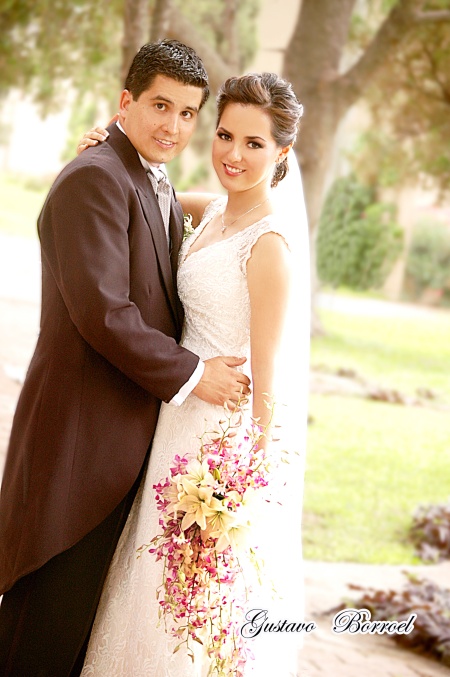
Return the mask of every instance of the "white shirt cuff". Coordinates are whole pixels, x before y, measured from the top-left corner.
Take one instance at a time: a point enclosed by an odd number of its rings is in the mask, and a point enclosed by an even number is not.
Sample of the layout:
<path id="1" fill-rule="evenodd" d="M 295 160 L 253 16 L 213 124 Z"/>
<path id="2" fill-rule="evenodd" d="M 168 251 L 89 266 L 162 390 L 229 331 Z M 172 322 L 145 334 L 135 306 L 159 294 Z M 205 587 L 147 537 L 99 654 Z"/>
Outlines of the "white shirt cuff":
<path id="1" fill-rule="evenodd" d="M 204 373 L 205 365 L 203 361 L 199 360 L 199 362 L 196 368 L 189 379 L 181 388 L 177 394 L 170 400 L 169 404 L 176 406 L 182 405 L 185 400 L 192 391 L 199 383 Z"/>

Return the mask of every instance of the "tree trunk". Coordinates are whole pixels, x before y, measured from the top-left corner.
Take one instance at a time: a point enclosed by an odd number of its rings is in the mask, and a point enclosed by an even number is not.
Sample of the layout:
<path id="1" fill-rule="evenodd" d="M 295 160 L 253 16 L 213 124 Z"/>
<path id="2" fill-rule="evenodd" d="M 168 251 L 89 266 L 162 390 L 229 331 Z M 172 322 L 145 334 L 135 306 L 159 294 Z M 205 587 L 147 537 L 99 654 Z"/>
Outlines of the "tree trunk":
<path id="1" fill-rule="evenodd" d="M 334 0 L 303 0 L 296 27 L 293 36 L 285 54 L 284 75 L 292 84 L 305 110 L 296 149 L 301 167 L 310 232 L 312 289 L 312 330 L 314 334 L 320 333 L 322 328 L 317 312 L 316 298 L 318 286 L 315 262 L 315 234 L 321 210 L 326 179 L 333 152 L 335 136 L 339 122 L 346 109 L 341 105 L 339 90 L 335 85 L 338 77 L 342 52 L 347 41 L 351 16 L 356 0 L 341 0 L 338 12 Z"/>
<path id="2" fill-rule="evenodd" d="M 167 37 L 177 39 L 194 48 L 203 61 L 208 74 L 211 89 L 213 93 L 217 92 L 221 84 L 229 77 L 234 74 L 233 70 L 220 56 L 200 35 L 192 23 L 171 3 L 171 10 L 169 31 Z"/>
<path id="3" fill-rule="evenodd" d="M 124 36 L 122 44 L 122 59 L 121 76 L 124 81 L 133 57 L 144 43 L 166 37 L 176 39 L 193 47 L 204 61 L 208 74 L 212 91 L 216 92 L 224 80 L 235 72 L 200 35 L 192 23 L 181 13 L 172 0 L 157 0 L 153 11 L 150 30 L 149 0 L 125 0 L 124 13 Z"/>
<path id="4" fill-rule="evenodd" d="M 225 62 L 226 62 L 233 74 L 239 74 L 240 53 L 236 18 L 237 6 L 237 0 L 225 0 L 224 15 L 225 52 L 227 53 L 222 55 Z"/>
<path id="5" fill-rule="evenodd" d="M 151 23 L 150 40 L 151 42 L 155 42 L 164 38 L 168 34 L 170 23 L 171 9 L 171 3 L 164 0 L 156 0 L 155 6 L 153 10 Z"/>
<path id="6" fill-rule="evenodd" d="M 140 47 L 148 41 L 150 22 L 148 0 L 125 0 L 124 7 L 124 33 L 122 43 L 122 54 L 121 77 L 122 83 L 124 83 L 130 66 L 135 54 L 139 51 Z"/>

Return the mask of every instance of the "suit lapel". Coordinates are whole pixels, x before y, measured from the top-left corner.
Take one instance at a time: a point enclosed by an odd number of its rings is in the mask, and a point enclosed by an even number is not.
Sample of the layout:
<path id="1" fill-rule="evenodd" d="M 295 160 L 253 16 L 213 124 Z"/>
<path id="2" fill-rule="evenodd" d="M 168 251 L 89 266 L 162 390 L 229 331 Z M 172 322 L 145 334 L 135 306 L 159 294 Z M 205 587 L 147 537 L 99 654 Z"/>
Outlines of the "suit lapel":
<path id="1" fill-rule="evenodd" d="M 153 240 L 163 278 L 167 294 L 176 320 L 178 325 L 178 301 L 175 289 L 174 281 L 169 253 L 169 246 L 167 241 L 167 237 L 159 207 L 151 185 L 149 185 L 149 192 L 145 193 L 138 187 L 137 192 L 143 210 L 144 216 L 149 226 Z"/>
<path id="2" fill-rule="evenodd" d="M 171 261 L 165 228 L 157 200 L 145 170 L 141 163 L 136 150 L 126 136 L 113 124 L 108 127 L 110 134 L 107 141 L 116 152 L 127 170 L 135 186 L 145 219 L 150 230 L 168 298 L 174 317 L 178 327 L 180 322 L 179 307 L 180 303 L 176 293 Z M 175 232 L 181 228 L 179 224 L 179 214 L 173 214 L 174 200 L 172 200 L 172 209 L 170 222 L 171 227 Z M 181 212 L 181 207 L 177 202 L 178 208 Z M 174 221 L 174 227 L 172 228 L 172 221 Z M 181 240 L 181 233 L 178 238 Z"/>
<path id="3" fill-rule="evenodd" d="M 182 243 L 183 227 L 183 212 L 180 203 L 172 195 L 170 222 L 169 226 L 170 242 L 170 254 L 172 269 L 175 276 L 176 274 L 178 263 L 178 255 Z"/>
<path id="4" fill-rule="evenodd" d="M 175 194 L 173 192 L 169 227 L 170 243 L 170 258 L 175 290 L 176 288 L 176 281 L 179 253 L 182 242 L 183 232 L 183 213 L 181 205 L 175 198 Z M 184 313 L 181 303 L 177 294 L 176 293 L 177 309 L 180 326 L 182 325 Z"/>

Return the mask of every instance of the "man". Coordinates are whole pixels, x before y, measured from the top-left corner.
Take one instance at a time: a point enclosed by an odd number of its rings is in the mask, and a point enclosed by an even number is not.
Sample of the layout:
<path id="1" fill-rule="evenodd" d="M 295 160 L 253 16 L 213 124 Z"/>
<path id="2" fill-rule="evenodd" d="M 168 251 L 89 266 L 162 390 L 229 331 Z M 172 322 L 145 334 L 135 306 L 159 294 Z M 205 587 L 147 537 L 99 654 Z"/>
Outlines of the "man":
<path id="1" fill-rule="evenodd" d="M 0 500 L 0 592 L 5 593 L 0 611 L 0 676 L 5 677 L 73 677 L 80 674 L 88 638 L 106 572 L 136 491 L 156 423 L 161 400 L 179 405 L 190 392 L 215 405 L 238 400 L 240 391 L 248 392 L 248 379 L 234 369 L 245 360 L 222 356 L 201 363 L 196 355 L 178 345 L 183 314 L 175 288 L 177 254 L 182 238 L 182 210 L 157 167 L 178 155 L 190 140 L 200 110 L 209 93 L 205 69 L 193 50 L 173 40 L 144 46 L 133 60 L 120 101 L 119 125 L 110 125 L 108 142 L 84 152 L 62 171 L 49 193 L 38 222 L 42 255 L 43 281 L 41 331 L 15 415 Z"/>

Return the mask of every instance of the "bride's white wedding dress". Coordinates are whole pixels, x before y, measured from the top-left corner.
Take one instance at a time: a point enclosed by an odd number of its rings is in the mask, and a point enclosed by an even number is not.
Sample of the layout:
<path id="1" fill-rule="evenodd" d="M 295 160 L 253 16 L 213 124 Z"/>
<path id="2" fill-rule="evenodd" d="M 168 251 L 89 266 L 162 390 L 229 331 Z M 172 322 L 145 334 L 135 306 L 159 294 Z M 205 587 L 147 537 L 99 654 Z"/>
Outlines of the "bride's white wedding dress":
<path id="1" fill-rule="evenodd" d="M 162 564 L 146 551 L 138 558 L 135 551 L 158 533 L 158 514 L 152 486 L 167 477 L 176 454 L 196 457 L 199 447 L 198 437 L 205 431 L 206 422 L 213 423 L 223 418 L 223 408 L 210 405 L 191 394 L 180 408 L 163 403 L 146 474 L 115 553 L 103 591 L 81 677 L 205 677 L 207 664 L 197 657 L 193 664 L 183 649 L 173 654 L 177 641 L 165 633 L 163 621 L 158 627 L 158 607 L 156 591 L 162 580 Z M 182 245 L 178 275 L 178 289 L 185 311 L 185 324 L 182 344 L 205 360 L 218 355 L 249 356 L 250 332 L 250 305 L 246 277 L 246 266 L 256 240 L 267 232 L 281 232 L 272 214 L 224 240 L 190 253 L 191 245 L 216 212 L 223 207 L 223 198 L 209 204 L 199 228 Z M 303 480 L 301 459 L 288 465 L 280 464 L 280 473 L 276 482 L 280 496 L 269 504 L 256 537 L 269 575 L 282 599 L 274 603 L 270 589 L 259 590 L 249 601 L 248 609 L 270 609 L 269 620 L 275 622 L 286 619 L 298 622 L 303 621 L 300 531 L 300 511 Z M 255 659 L 249 660 L 246 675 L 287 677 L 296 674 L 298 633 L 261 633 L 251 643 Z M 296 432 L 299 449 L 304 455 L 304 435 L 307 415 L 305 410 L 297 412 Z"/>

